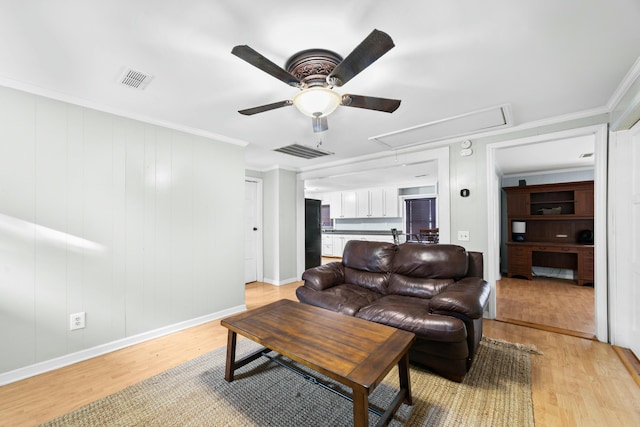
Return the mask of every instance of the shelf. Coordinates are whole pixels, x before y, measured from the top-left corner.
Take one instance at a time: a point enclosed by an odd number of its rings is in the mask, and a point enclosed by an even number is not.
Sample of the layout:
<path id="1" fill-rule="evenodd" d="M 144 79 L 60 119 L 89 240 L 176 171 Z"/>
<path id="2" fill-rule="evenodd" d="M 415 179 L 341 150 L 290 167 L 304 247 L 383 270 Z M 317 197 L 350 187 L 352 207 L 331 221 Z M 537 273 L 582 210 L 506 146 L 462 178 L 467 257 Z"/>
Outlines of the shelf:
<path id="1" fill-rule="evenodd" d="M 525 247 L 538 246 L 545 246 L 557 248 L 563 247 L 580 248 L 594 248 L 593 243 L 592 245 L 576 243 L 563 243 L 543 241 L 530 241 L 518 242 L 508 241 L 506 245 L 513 245 L 514 247 L 521 246 Z"/>
<path id="2" fill-rule="evenodd" d="M 514 242 L 511 228 L 506 242 L 508 250 L 507 256 L 509 277 L 522 276 L 532 280 L 532 266 L 570 269 L 576 271 L 576 279 L 579 285 L 593 282 L 593 256 L 594 246 L 578 243 L 578 237 L 583 230 L 593 230 L 594 212 L 593 181 L 562 183 L 512 187 L 504 187 L 507 198 L 507 217 L 509 228 L 514 221 L 526 222 L 525 242 Z"/>
<path id="3" fill-rule="evenodd" d="M 557 204 L 570 203 L 574 203 L 574 200 L 554 200 L 552 201 L 541 201 L 539 202 L 531 201 L 530 204 L 543 204 L 548 205 Z"/>
<path id="4" fill-rule="evenodd" d="M 594 217 L 590 216 L 571 214 L 561 214 L 559 215 L 535 215 L 513 216 L 509 217 L 510 220 L 521 221 L 556 221 L 560 220 L 564 221 L 585 220 L 592 220 Z"/>

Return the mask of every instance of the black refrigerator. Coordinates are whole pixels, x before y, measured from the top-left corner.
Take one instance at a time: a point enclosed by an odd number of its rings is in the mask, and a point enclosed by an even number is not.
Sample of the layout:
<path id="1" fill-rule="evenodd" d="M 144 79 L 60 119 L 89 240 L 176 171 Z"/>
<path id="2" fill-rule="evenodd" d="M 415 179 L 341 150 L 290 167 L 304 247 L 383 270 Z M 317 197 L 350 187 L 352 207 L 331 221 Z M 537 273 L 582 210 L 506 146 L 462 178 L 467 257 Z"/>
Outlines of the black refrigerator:
<path id="1" fill-rule="evenodd" d="M 307 269 L 321 265 L 321 251 L 322 247 L 321 236 L 321 201 L 313 199 L 305 199 L 305 269 Z"/>

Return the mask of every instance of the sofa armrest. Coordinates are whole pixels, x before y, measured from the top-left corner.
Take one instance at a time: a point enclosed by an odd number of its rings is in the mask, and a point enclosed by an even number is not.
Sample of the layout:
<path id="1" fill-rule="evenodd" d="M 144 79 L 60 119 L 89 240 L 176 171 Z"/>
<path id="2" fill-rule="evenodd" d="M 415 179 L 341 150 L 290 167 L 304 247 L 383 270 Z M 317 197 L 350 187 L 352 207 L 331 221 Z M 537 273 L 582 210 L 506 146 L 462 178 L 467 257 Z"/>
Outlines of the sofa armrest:
<path id="1" fill-rule="evenodd" d="M 318 266 L 307 270 L 303 273 L 302 278 L 305 281 L 304 286 L 314 290 L 319 291 L 344 283 L 344 268 L 342 263 L 338 261 L 333 262 Z"/>
<path id="2" fill-rule="evenodd" d="M 466 277 L 446 287 L 444 291 L 432 298 L 430 305 L 432 312 L 436 314 L 461 314 L 472 319 L 478 319 L 482 316 L 490 294 L 490 287 L 488 283 L 481 278 L 471 277 Z"/>

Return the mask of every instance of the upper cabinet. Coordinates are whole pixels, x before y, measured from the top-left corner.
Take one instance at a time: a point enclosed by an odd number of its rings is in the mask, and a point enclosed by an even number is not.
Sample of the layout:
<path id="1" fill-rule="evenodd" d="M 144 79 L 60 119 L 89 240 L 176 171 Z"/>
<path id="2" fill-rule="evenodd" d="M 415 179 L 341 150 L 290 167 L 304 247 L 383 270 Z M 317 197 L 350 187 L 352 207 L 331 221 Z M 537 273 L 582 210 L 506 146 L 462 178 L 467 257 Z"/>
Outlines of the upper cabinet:
<path id="1" fill-rule="evenodd" d="M 331 218 L 356 218 L 356 191 L 346 191 L 344 192 L 340 192 L 330 193 L 330 214 Z"/>
<path id="2" fill-rule="evenodd" d="M 382 188 L 376 188 L 330 193 L 330 210 L 332 218 L 372 218 L 399 217 L 398 189 L 391 187 L 384 187 Z"/>
<path id="3" fill-rule="evenodd" d="M 575 202 L 574 204 L 575 214 L 581 216 L 590 217 L 594 217 L 594 197 L 593 182 L 590 187 L 584 188 L 576 189 L 574 193 L 574 198 Z"/>
<path id="4" fill-rule="evenodd" d="M 399 217 L 398 200 L 398 192 L 397 188 L 387 187 L 376 188 L 360 190 L 356 191 L 356 203 L 357 201 L 356 217 L 361 218 L 374 218 L 395 217 Z"/>
<path id="5" fill-rule="evenodd" d="M 578 182 L 510 187 L 504 188 L 508 197 L 507 214 L 511 219 L 536 220 L 547 220 L 576 218 L 593 218 L 594 212 L 594 188 L 593 181 L 582 181 Z"/>
<path id="6" fill-rule="evenodd" d="M 519 191 L 511 191 L 507 193 L 509 198 L 507 207 L 508 209 L 507 215 L 510 217 L 522 217 L 530 215 L 530 197 L 529 192 Z M 521 187 L 517 187 L 518 189 Z"/>
<path id="7" fill-rule="evenodd" d="M 398 189 L 391 187 L 382 188 L 383 208 L 383 217 L 400 217 L 400 205 L 398 195 Z"/>
<path id="8" fill-rule="evenodd" d="M 583 230 L 594 230 L 594 186 L 593 181 L 580 181 L 563 183 L 510 187 L 503 188 L 507 195 L 507 220 L 510 228 L 514 221 L 523 222 L 526 235 L 525 240 L 529 242 L 541 242 L 575 244 L 579 242 L 579 235 Z M 514 241 L 511 232 L 508 236 L 508 242 Z"/>

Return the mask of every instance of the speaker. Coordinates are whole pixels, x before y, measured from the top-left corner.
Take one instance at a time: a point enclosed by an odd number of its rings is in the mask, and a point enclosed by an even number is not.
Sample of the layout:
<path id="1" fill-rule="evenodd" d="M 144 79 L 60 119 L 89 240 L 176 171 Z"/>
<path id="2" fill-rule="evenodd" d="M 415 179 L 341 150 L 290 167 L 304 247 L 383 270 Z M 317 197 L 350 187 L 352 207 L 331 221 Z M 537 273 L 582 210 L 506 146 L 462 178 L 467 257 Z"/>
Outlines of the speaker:
<path id="1" fill-rule="evenodd" d="M 592 230 L 583 230 L 579 232 L 577 240 L 579 244 L 593 245 L 594 243 L 594 234 Z"/>

